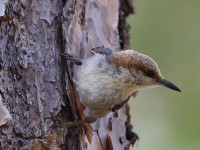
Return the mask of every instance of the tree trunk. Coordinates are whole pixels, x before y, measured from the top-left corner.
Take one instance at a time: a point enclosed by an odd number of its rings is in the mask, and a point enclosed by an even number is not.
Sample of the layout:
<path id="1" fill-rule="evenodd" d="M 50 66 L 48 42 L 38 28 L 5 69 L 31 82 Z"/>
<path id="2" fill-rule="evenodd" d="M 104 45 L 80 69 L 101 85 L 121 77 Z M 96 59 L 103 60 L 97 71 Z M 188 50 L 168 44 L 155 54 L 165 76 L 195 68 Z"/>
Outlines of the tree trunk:
<path id="1" fill-rule="evenodd" d="M 0 137 L 0 149 L 27 149 L 44 150 L 49 149 L 53 150 L 64 149 L 76 150 L 81 149 L 124 149 L 129 147 L 130 143 L 134 141 L 137 137 L 131 130 L 129 111 L 127 105 L 115 113 L 111 113 L 94 124 L 95 128 L 90 144 L 83 129 L 76 127 L 69 128 L 56 126 L 59 124 L 63 125 L 70 121 L 79 120 L 81 116 L 80 111 L 78 94 L 76 90 L 74 79 L 75 74 L 73 63 L 65 60 L 60 54 L 67 53 L 75 55 L 83 59 L 91 56 L 90 52 L 91 48 L 103 45 L 114 50 L 118 50 L 128 48 L 128 28 L 125 22 L 125 18 L 129 13 L 133 13 L 132 0 L 67 0 L 35 0 L 15 0 L 11 1 L 5 0 L 0 1 L 0 37 L 1 41 L 0 48 Z"/>

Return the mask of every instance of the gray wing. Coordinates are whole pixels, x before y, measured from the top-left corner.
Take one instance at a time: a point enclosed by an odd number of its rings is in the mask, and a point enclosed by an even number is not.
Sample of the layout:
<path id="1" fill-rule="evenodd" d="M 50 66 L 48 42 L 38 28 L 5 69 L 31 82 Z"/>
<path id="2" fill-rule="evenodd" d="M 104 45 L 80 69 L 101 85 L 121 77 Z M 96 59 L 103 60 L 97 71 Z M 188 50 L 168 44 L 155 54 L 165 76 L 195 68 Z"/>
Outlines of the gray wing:
<path id="1" fill-rule="evenodd" d="M 96 53 L 98 53 L 106 56 L 110 56 L 113 52 L 111 49 L 107 48 L 105 48 L 102 44 L 102 47 L 100 47 L 92 48 L 91 51 L 93 54 Z"/>

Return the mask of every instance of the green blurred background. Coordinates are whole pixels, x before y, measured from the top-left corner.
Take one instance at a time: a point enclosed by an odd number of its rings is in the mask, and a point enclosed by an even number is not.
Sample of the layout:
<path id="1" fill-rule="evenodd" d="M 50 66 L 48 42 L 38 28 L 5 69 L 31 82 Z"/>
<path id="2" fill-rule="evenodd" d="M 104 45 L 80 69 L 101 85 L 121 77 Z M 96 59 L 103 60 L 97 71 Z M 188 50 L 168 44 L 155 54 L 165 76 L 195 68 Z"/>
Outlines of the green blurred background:
<path id="1" fill-rule="evenodd" d="M 134 125 L 134 131 L 139 134 L 140 139 L 139 143 L 132 149 L 137 150 L 200 150 L 200 67 L 200 0 L 136 0 L 135 5 L 136 13 L 128 18 L 128 21 L 131 26 L 131 47 L 136 50 L 152 57 L 158 64 L 164 77 L 174 83 L 182 89 L 182 94 L 165 88 L 157 88 L 141 91 L 136 98 L 130 100 L 129 103 L 131 106 L 132 122 Z"/>

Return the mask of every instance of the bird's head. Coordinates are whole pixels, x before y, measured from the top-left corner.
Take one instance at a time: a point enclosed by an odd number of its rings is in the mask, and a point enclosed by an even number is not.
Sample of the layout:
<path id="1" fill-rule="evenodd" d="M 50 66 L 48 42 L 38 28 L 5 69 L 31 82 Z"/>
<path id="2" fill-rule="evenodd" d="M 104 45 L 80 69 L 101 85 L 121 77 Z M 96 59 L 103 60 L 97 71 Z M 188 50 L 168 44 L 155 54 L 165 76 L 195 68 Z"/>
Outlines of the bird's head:
<path id="1" fill-rule="evenodd" d="M 158 66 L 154 60 L 148 56 L 140 53 L 133 50 L 124 50 L 126 51 L 116 53 L 114 57 L 112 58 L 118 58 L 118 60 L 115 60 L 115 65 L 117 62 L 117 64 L 126 68 L 129 69 L 130 73 L 134 80 L 133 83 L 134 84 L 136 85 L 137 89 L 152 87 L 157 86 L 163 86 L 179 92 L 181 91 L 178 87 L 169 81 L 163 78 L 161 74 L 160 70 Z"/>

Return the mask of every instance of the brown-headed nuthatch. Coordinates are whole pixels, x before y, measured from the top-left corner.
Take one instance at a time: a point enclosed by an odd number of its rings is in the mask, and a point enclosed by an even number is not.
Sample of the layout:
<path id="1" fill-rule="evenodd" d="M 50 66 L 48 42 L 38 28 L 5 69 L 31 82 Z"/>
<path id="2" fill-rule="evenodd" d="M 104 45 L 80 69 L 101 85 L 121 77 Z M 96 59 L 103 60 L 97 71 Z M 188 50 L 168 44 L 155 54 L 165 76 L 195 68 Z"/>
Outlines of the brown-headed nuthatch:
<path id="1" fill-rule="evenodd" d="M 98 118 L 102 118 L 110 112 L 118 109 L 122 107 L 129 99 L 131 94 L 136 91 L 145 88 L 153 87 L 158 86 L 164 86 L 177 91 L 182 91 L 172 83 L 164 79 L 162 76 L 158 66 L 154 60 L 148 56 L 140 53 L 133 50 L 128 50 L 116 52 L 113 51 L 108 48 L 101 47 L 97 47 L 92 49 L 93 56 L 83 61 L 81 66 L 77 69 L 77 85 L 81 101 L 89 110 L 89 116 L 83 120 L 72 123 L 72 126 L 81 125 L 85 123 L 91 123 L 95 122 Z"/>

